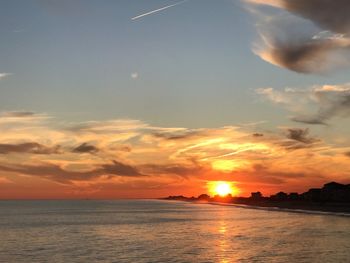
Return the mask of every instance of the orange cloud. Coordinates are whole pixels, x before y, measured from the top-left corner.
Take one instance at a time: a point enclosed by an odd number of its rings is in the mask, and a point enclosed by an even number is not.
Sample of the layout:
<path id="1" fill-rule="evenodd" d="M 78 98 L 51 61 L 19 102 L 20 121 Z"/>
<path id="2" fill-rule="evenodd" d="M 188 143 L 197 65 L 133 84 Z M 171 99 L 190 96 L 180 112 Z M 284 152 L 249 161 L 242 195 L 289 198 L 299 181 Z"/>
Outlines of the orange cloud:
<path id="1" fill-rule="evenodd" d="M 177 194 L 196 195 L 207 191 L 206 186 L 209 181 L 225 181 L 234 182 L 243 194 L 248 194 L 252 190 L 259 190 L 266 193 L 281 189 L 303 190 L 316 183 L 332 180 L 346 181 L 350 168 L 347 153 L 349 149 L 339 144 L 328 145 L 325 141 L 305 129 L 289 127 L 282 127 L 268 132 L 259 130 L 254 126 L 230 126 L 207 129 L 189 129 L 181 127 L 166 128 L 153 126 L 138 120 L 114 120 L 102 122 L 89 122 L 67 125 L 59 122 L 48 116 L 16 113 L 0 115 L 0 126 L 3 131 L 0 136 L 0 177 L 12 182 L 0 196 L 0 198 L 19 197 L 28 198 L 32 197 L 79 198 L 157 197 Z M 51 193 L 46 190 L 51 189 Z"/>

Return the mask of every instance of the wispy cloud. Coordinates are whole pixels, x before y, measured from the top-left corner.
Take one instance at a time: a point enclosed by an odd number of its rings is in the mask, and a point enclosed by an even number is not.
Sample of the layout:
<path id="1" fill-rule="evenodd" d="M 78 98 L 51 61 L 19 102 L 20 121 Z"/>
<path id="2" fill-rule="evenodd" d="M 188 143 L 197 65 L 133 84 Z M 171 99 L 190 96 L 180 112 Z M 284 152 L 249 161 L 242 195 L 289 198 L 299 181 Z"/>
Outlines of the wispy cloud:
<path id="1" fill-rule="evenodd" d="M 5 112 L 1 113 L 0 117 L 7 117 L 22 118 L 31 117 L 35 116 L 35 113 L 34 112 L 26 111 L 11 111 L 9 112 Z"/>
<path id="2" fill-rule="evenodd" d="M 0 135 L 0 177 L 6 177 L 20 186 L 24 178 L 31 178 L 31 185 L 41 183 L 43 178 L 47 183 L 58 184 L 75 190 L 85 188 L 99 192 L 109 190 L 112 197 L 119 194 L 112 188 L 117 186 L 120 191 L 127 189 L 157 189 L 158 193 L 166 194 L 174 187 L 184 187 L 185 182 L 193 187 L 208 180 L 232 180 L 244 184 L 261 184 L 271 186 L 283 183 L 287 185 L 292 183 L 297 179 L 306 183 L 321 178 L 342 179 L 345 173 L 350 171 L 348 157 L 344 154 L 350 150 L 343 146 L 329 145 L 306 129 L 290 127 L 262 132 L 257 126 L 229 126 L 214 128 L 191 129 L 182 127 L 157 127 L 138 120 L 127 120 L 91 121 L 80 123 L 64 123 L 45 115 L 47 118 L 35 118 L 41 114 L 17 113 L 1 113 L 0 126 L 2 131 Z M 311 96 L 309 100 L 318 103 L 318 95 L 322 103 L 332 101 L 348 89 L 344 86 L 315 87 L 302 93 Z M 273 89 L 267 93 L 280 102 L 293 104 L 298 93 L 282 92 L 276 96 Z M 328 100 L 324 96 L 333 98 Z M 316 92 L 322 92 L 321 96 Z"/>
<path id="3" fill-rule="evenodd" d="M 276 90 L 271 88 L 259 89 L 258 88 L 257 93 L 267 98 L 274 103 L 280 104 L 296 114 L 296 115 L 291 118 L 294 121 L 309 124 L 318 124 L 325 125 L 330 120 L 336 117 L 350 117 L 350 84 L 345 84 L 343 85 L 332 85 L 316 86 L 305 89 L 299 89 L 287 88 L 283 90 Z"/>
<path id="4" fill-rule="evenodd" d="M 65 169 L 59 165 L 53 164 L 45 164 L 45 163 L 37 165 L 26 165 L 18 164 L 14 166 L 12 165 L 0 165 L 0 171 L 11 172 L 45 178 L 50 180 L 64 184 L 71 184 L 75 181 L 87 181 L 92 180 L 98 178 L 102 176 L 114 176 L 129 177 L 133 177 L 146 176 L 138 171 L 138 169 L 130 165 L 115 161 L 110 164 L 102 164 L 91 170 L 85 171 L 79 171 L 69 170 Z"/>
<path id="5" fill-rule="evenodd" d="M 60 153 L 59 148 L 61 147 L 57 146 L 53 147 L 48 147 L 38 143 L 32 142 L 26 142 L 28 143 L 12 144 L 0 144 L 0 154 L 21 153 L 43 154 L 55 154 Z"/>
<path id="6" fill-rule="evenodd" d="M 159 12 L 167 9 L 181 4 L 188 1 L 189 0 L 183 0 L 185 1 L 181 1 L 171 5 L 165 6 L 161 8 L 150 11 L 139 15 L 132 18 L 130 19 L 132 20 L 136 20 L 141 18 L 152 14 L 157 13 Z"/>

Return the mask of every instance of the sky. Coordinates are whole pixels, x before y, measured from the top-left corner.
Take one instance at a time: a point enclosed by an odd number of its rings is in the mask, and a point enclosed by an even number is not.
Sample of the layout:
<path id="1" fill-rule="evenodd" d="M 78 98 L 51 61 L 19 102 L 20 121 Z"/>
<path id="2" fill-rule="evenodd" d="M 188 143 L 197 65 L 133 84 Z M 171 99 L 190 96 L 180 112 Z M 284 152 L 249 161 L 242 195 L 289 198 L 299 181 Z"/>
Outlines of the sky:
<path id="1" fill-rule="evenodd" d="M 350 96 L 349 67 L 350 57 L 349 18 L 350 4 L 345 0 L 331 2 L 324 0 L 176 0 L 102 0 L 60 0 L 2 0 L 0 12 L 0 199 L 96 198 L 101 199 L 126 198 L 150 198 L 171 195 L 197 195 L 207 192 L 212 181 L 230 181 L 235 185 L 238 195 L 247 195 L 256 190 L 268 195 L 280 190 L 301 192 L 331 181 L 350 183 L 350 140 L 349 135 Z"/>

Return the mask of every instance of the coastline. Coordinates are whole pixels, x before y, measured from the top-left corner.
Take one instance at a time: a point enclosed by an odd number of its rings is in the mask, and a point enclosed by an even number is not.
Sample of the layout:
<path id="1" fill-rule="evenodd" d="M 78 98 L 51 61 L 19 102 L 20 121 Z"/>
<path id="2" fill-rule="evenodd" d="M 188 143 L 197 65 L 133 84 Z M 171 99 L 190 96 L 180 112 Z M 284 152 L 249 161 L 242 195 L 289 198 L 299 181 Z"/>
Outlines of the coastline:
<path id="1" fill-rule="evenodd" d="M 170 196 L 161 199 L 168 200 L 183 201 L 197 203 L 206 203 L 220 205 L 226 205 L 244 208 L 291 212 L 304 213 L 341 215 L 342 216 L 350 216 L 350 184 L 343 184 L 335 182 L 331 182 L 324 184 L 322 188 L 311 188 L 306 192 L 300 194 L 296 192 L 288 193 L 290 194 L 281 191 L 268 197 L 263 196 L 261 192 L 252 192 L 250 197 L 234 197 L 229 193 L 220 195 L 219 191 L 213 198 L 207 194 L 202 194 L 197 197 L 186 197 L 182 195 L 174 196 Z"/>
<path id="2" fill-rule="evenodd" d="M 286 202 L 271 202 L 257 203 L 259 202 L 251 203 L 228 202 L 212 201 L 188 200 L 179 200 L 164 198 L 159 199 L 161 200 L 176 201 L 187 202 L 195 204 L 206 204 L 224 206 L 230 206 L 238 208 L 251 209 L 269 211 L 286 212 L 307 214 L 320 215 L 330 215 L 337 216 L 350 217 L 350 204 L 338 205 L 334 206 L 334 204 L 320 204 L 316 203 L 298 204 L 295 203 L 293 204 Z"/>
<path id="3" fill-rule="evenodd" d="M 304 206 L 299 208 L 294 207 L 280 206 L 267 205 L 265 206 L 254 205 L 242 204 L 229 203 L 213 202 L 207 202 L 207 204 L 225 206 L 231 206 L 239 208 L 252 209 L 268 211 L 286 212 L 299 213 L 305 214 L 326 215 L 330 215 L 341 216 L 350 217 L 350 213 L 348 210 L 344 211 L 340 209 L 338 210 L 328 210 L 323 208 L 325 207 L 314 206 L 308 207 Z"/>

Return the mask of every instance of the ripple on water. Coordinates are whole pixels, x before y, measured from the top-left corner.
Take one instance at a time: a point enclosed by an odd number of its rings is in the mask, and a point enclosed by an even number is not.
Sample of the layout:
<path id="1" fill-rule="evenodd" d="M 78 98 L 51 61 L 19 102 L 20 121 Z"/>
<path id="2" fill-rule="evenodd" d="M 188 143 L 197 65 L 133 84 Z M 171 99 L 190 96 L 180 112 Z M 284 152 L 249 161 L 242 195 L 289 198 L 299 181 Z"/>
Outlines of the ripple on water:
<path id="1" fill-rule="evenodd" d="M 120 263 L 169 262 L 347 262 L 350 257 L 350 218 L 316 214 L 306 214 L 258 210 L 224 206 L 198 205 L 176 202 L 138 200 L 140 201 L 35 201 L 0 202 L 0 262 L 116 262 Z"/>

